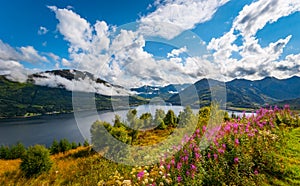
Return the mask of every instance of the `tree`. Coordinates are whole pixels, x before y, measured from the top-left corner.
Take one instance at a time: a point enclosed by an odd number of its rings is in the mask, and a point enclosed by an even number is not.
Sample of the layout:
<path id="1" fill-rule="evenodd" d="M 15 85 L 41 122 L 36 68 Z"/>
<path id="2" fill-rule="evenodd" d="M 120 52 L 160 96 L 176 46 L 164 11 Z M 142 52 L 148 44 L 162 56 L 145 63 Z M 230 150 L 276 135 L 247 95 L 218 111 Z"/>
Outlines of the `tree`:
<path id="1" fill-rule="evenodd" d="M 24 155 L 26 150 L 24 146 L 21 142 L 16 143 L 18 144 L 12 146 L 10 149 L 10 155 L 9 159 L 15 159 L 20 158 Z"/>
<path id="2" fill-rule="evenodd" d="M 142 121 L 140 121 L 141 123 L 141 128 L 147 128 L 151 126 L 153 121 L 153 119 L 151 113 L 143 113 L 140 117 L 139 119 Z"/>
<path id="3" fill-rule="evenodd" d="M 85 147 L 91 146 L 90 145 L 87 139 L 85 139 L 83 145 Z"/>
<path id="4" fill-rule="evenodd" d="M 109 146 L 110 144 L 110 134 L 109 134 L 112 129 L 112 126 L 108 123 L 104 121 L 97 121 L 93 123 L 90 129 L 91 135 L 91 140 L 94 150 L 99 151 L 100 151 Z"/>
<path id="5" fill-rule="evenodd" d="M 164 118 L 164 122 L 167 126 L 176 127 L 177 127 L 177 122 L 176 124 L 177 120 L 176 116 L 174 112 L 175 111 L 169 110 L 166 115 L 165 120 Z"/>
<path id="6" fill-rule="evenodd" d="M 50 158 L 50 153 L 48 149 L 41 145 L 36 145 L 32 147 L 29 147 L 25 154 L 21 157 L 21 161 L 22 161 L 20 165 L 20 169 L 24 172 L 26 177 L 30 177 L 41 174 L 42 172 L 46 172 L 50 170 L 52 165 L 52 162 Z"/>
<path id="7" fill-rule="evenodd" d="M 132 129 L 129 134 L 131 137 L 131 144 L 133 144 L 133 143 L 138 137 L 139 130 L 142 126 L 142 122 L 137 117 L 137 113 L 136 109 L 132 109 L 128 111 L 127 116 L 127 120 L 129 123 L 130 128 Z"/>
<path id="8" fill-rule="evenodd" d="M 156 109 L 154 121 L 153 121 L 155 125 L 155 127 L 156 125 L 158 129 L 162 129 L 162 130 L 167 128 L 167 126 L 165 124 L 164 119 L 166 115 L 164 111 L 165 110 L 160 109 Z"/>
<path id="9" fill-rule="evenodd" d="M 2 145 L 0 148 L 0 159 L 10 159 L 11 154 L 10 156 L 10 150 L 8 146 L 6 146 Z"/>
<path id="10" fill-rule="evenodd" d="M 57 140 L 55 139 L 54 139 L 51 146 L 50 147 L 50 153 L 52 154 L 56 154 L 60 152 L 59 144 Z"/>
<path id="11" fill-rule="evenodd" d="M 64 138 L 65 139 L 61 139 L 59 143 L 59 150 L 60 152 L 64 152 L 70 150 L 71 149 L 71 145 L 69 141 L 68 140 Z"/>
<path id="12" fill-rule="evenodd" d="M 71 145 L 71 149 L 76 149 L 78 147 L 76 142 L 72 142 Z"/>
<path id="13" fill-rule="evenodd" d="M 179 113 L 178 119 L 178 123 L 180 127 L 184 127 L 190 124 L 192 123 L 190 122 L 194 122 L 194 114 L 190 106 L 187 106 L 184 110 Z"/>
<path id="14" fill-rule="evenodd" d="M 124 127 L 123 123 L 121 121 L 121 117 L 119 115 L 115 115 L 114 123 L 114 127 L 121 128 L 119 127 Z"/>

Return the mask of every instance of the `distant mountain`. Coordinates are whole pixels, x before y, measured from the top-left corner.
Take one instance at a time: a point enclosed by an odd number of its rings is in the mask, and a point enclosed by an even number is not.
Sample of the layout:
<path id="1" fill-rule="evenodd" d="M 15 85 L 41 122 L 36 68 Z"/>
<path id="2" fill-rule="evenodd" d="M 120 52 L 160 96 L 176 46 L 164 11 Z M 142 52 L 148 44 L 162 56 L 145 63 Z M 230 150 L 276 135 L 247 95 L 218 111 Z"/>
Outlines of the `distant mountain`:
<path id="1" fill-rule="evenodd" d="M 191 85 L 177 94 L 175 94 L 166 101 L 175 105 L 185 105 L 183 106 L 189 105 L 197 107 L 201 106 L 199 107 L 205 106 L 210 104 L 211 100 L 211 96 L 212 92 L 217 92 L 217 90 L 224 90 L 224 83 L 216 80 L 210 79 L 203 79 L 199 81 L 198 81 L 192 85 Z"/>
<path id="2" fill-rule="evenodd" d="M 127 95 L 131 92 L 120 86 L 111 84 L 106 81 L 96 77 L 92 74 L 88 72 L 84 72 L 76 70 L 63 69 L 65 70 L 59 70 L 47 71 L 34 74 L 30 75 L 28 81 L 36 85 L 46 86 L 55 88 L 57 87 L 64 88 L 70 91 L 74 91 L 91 92 L 100 94 L 105 95 L 113 96 L 120 95 Z"/>
<path id="3" fill-rule="evenodd" d="M 56 70 L 54 71 L 49 71 L 31 75 L 26 83 L 13 82 L 4 76 L 0 76 L 0 118 L 7 117 L 17 117 L 56 113 L 67 113 L 73 111 L 72 97 L 74 92 L 78 92 L 77 95 L 87 96 L 88 93 L 95 97 L 95 107 L 99 110 L 103 110 L 112 109 L 112 100 L 126 103 L 118 105 L 124 105 L 128 103 L 130 106 L 146 103 L 144 99 L 133 95 L 128 98 L 128 96 L 122 96 L 122 93 L 127 92 L 122 87 L 110 84 L 100 79 L 96 79 L 94 80 L 91 74 L 78 71 L 64 70 Z M 72 93 L 71 89 L 73 84 L 79 86 L 78 90 L 74 89 Z M 86 103 L 82 102 L 82 106 L 78 109 L 91 109 L 85 107 Z M 115 95 L 103 95 L 112 91 Z M 103 94 L 99 94 L 100 91 L 104 91 Z"/>
<path id="4" fill-rule="evenodd" d="M 300 108 L 300 98 L 297 98 L 293 99 L 287 100 L 276 102 L 270 105 L 276 105 L 282 107 L 285 105 L 289 105 L 291 109 L 296 110 L 298 110 L 299 112 Z"/>
<path id="5" fill-rule="evenodd" d="M 134 92 L 136 92 L 136 94 L 144 98 L 150 99 L 155 97 L 159 97 L 165 100 L 172 96 L 173 95 L 178 93 L 186 88 L 192 84 L 169 84 L 171 85 L 163 86 L 164 87 L 156 86 L 150 86 L 146 85 L 138 88 L 131 88 L 130 90 Z"/>
<path id="6" fill-rule="evenodd" d="M 221 90 L 222 86 L 226 85 L 227 107 L 256 108 L 266 104 L 271 104 L 290 99 L 300 98 L 300 77 L 295 76 L 290 78 L 280 80 L 273 77 L 267 77 L 261 80 L 253 81 L 242 79 L 236 79 L 232 81 L 226 83 L 214 80 L 208 79 L 203 79 L 195 83 L 194 85 L 187 88 L 180 93 L 172 96 L 167 101 L 175 105 L 181 104 L 184 100 L 180 99 L 180 97 L 186 97 L 190 100 L 186 101 L 186 102 L 192 105 L 206 105 L 210 103 L 211 99 L 211 90 Z M 192 93 L 192 89 L 196 89 L 197 94 Z"/>

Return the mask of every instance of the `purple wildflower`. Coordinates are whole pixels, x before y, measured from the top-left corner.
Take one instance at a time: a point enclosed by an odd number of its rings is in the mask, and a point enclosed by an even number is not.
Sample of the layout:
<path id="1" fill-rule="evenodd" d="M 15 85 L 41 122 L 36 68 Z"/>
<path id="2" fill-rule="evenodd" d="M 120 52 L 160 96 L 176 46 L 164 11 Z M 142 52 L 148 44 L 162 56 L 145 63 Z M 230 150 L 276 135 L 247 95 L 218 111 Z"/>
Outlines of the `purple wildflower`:
<path id="1" fill-rule="evenodd" d="M 218 155 L 216 154 L 213 155 L 215 160 L 216 159 L 218 158 Z"/>
<path id="2" fill-rule="evenodd" d="M 137 174 L 137 176 L 140 180 L 144 175 L 144 170 L 143 170 L 141 171 Z"/>
<path id="3" fill-rule="evenodd" d="M 239 144 L 239 139 L 237 137 L 235 140 L 235 145 L 238 146 Z"/>
<path id="4" fill-rule="evenodd" d="M 177 180 L 179 184 L 182 180 L 182 177 L 180 176 L 179 177 L 178 175 Z"/>
<path id="5" fill-rule="evenodd" d="M 192 170 L 196 170 L 196 166 L 193 164 L 191 164 L 191 168 Z"/>
<path id="6" fill-rule="evenodd" d="M 234 163 L 236 163 L 236 165 L 239 161 L 238 157 L 235 157 L 234 159 Z"/>

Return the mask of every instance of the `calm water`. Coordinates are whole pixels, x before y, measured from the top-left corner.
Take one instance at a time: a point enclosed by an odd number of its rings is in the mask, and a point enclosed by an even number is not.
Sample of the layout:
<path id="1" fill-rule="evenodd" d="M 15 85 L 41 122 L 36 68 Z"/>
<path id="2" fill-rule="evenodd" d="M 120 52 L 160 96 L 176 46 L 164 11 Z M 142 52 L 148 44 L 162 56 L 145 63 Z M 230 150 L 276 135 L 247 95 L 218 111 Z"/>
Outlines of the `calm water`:
<path id="1" fill-rule="evenodd" d="M 111 122 L 116 114 L 120 115 L 122 119 L 126 118 L 127 109 L 122 111 L 110 112 L 82 112 L 76 115 L 76 120 L 74 114 L 70 114 L 52 115 L 35 117 L 31 118 L 9 119 L 0 119 L 0 145 L 10 145 L 15 144 L 19 141 L 23 143 L 26 146 L 37 144 L 43 144 L 47 146 L 51 145 L 52 141 L 55 139 L 59 140 L 65 138 L 71 141 L 80 142 L 82 143 L 85 139 L 90 137 L 89 131 L 91 124 L 97 120 L 101 120 Z M 139 114 L 146 112 L 150 112 L 154 116 L 156 108 L 160 108 L 166 111 L 172 109 L 177 115 L 182 109 L 182 107 L 174 106 L 153 106 L 151 107 L 144 105 L 136 108 Z"/>
<path id="2" fill-rule="evenodd" d="M 26 146 L 37 144 L 43 144 L 47 146 L 51 145 L 52 141 L 55 139 L 59 140 L 66 137 L 69 141 L 82 142 L 86 139 L 90 139 L 90 134 L 89 129 L 93 122 L 100 120 L 110 122 L 114 119 L 115 114 L 120 115 L 123 120 L 125 119 L 127 114 L 128 110 L 121 110 L 123 111 L 107 112 L 83 112 L 76 114 L 76 117 L 72 114 L 50 115 L 46 116 L 42 116 L 30 118 L 10 119 L 0 119 L 0 145 L 10 145 L 15 144 L 19 141 L 23 143 Z M 166 113 L 170 108 L 175 112 L 176 116 L 183 108 L 179 106 L 153 106 L 143 105 L 136 108 L 139 115 L 146 112 L 150 112 L 154 117 L 155 113 L 155 110 L 159 108 L 165 110 Z M 237 112 L 233 112 L 237 115 L 239 115 L 242 113 Z M 228 111 L 229 115 L 231 114 L 231 111 Z M 198 112 L 195 109 L 194 112 Z"/>

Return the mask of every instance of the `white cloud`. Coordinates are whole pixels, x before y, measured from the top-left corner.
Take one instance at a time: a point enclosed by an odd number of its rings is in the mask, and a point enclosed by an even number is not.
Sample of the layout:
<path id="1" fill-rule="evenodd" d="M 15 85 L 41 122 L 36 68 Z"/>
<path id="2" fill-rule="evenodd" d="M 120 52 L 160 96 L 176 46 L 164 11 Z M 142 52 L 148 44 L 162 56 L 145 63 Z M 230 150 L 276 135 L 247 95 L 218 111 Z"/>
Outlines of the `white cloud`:
<path id="1" fill-rule="evenodd" d="M 30 72 L 22 66 L 19 62 L 11 60 L 4 60 L 0 59 L 0 75 L 4 75 L 11 80 L 21 82 L 25 82 L 27 79 L 27 74 Z"/>
<path id="2" fill-rule="evenodd" d="M 4 41 L 0 40 L 0 59 L 5 60 L 12 60 L 17 61 L 21 59 L 22 58 L 21 54 L 16 51 L 15 49 L 8 45 L 8 44 L 2 42 Z"/>
<path id="3" fill-rule="evenodd" d="M 167 55 L 168 58 L 175 57 L 177 57 L 181 54 L 187 52 L 187 47 L 186 46 L 179 49 L 174 49 L 169 53 Z"/>
<path id="4" fill-rule="evenodd" d="M 67 90 L 72 91 L 90 92 L 97 93 L 104 95 L 112 96 L 113 95 L 127 95 L 131 92 L 121 88 L 115 87 L 109 84 L 95 83 L 97 82 L 89 78 L 80 79 L 74 80 L 76 79 L 70 80 L 69 80 L 60 76 L 52 74 L 46 73 L 42 73 L 40 74 L 45 77 L 41 78 L 34 78 L 35 82 L 35 84 L 43 86 L 54 87 L 59 87 L 64 86 Z"/>
<path id="5" fill-rule="evenodd" d="M 221 71 L 229 80 L 235 78 L 260 79 L 267 76 L 274 76 L 280 78 L 286 77 L 292 75 L 291 72 L 299 69 L 299 64 L 296 62 L 291 62 L 290 60 L 295 58 L 295 56 L 287 56 L 285 60 L 281 60 L 281 56 L 285 47 L 291 39 L 293 35 L 290 35 L 277 41 L 270 43 L 267 47 L 263 47 L 259 44 L 259 40 L 255 37 L 257 32 L 265 27 L 267 23 L 271 24 L 274 23 L 281 18 L 289 15 L 300 10 L 300 1 L 285 0 L 258 0 L 249 5 L 246 5 L 233 22 L 233 26 L 229 31 L 219 38 L 213 38 L 208 45 L 208 49 L 213 51 L 213 56 L 215 61 L 221 69 Z M 235 42 L 239 36 L 242 40 L 242 43 L 239 47 Z M 239 57 L 232 56 L 233 52 L 237 53 Z M 288 70 L 287 67 L 288 67 L 294 70 Z M 285 63 L 290 65 L 284 65 Z"/>
<path id="6" fill-rule="evenodd" d="M 37 50 L 36 50 L 31 46 L 27 46 L 25 47 L 21 47 L 20 49 L 22 53 L 22 59 L 20 59 L 31 63 L 44 62 L 48 62 L 48 59 L 44 56 L 39 55 Z"/>
<path id="7" fill-rule="evenodd" d="M 183 46 L 178 49 L 173 50 L 168 55 L 168 59 L 162 60 L 155 59 L 153 55 L 144 50 L 146 41 L 142 32 L 121 29 L 117 32 L 115 27 L 109 25 L 103 21 L 98 21 L 93 25 L 88 22 L 72 11 L 65 9 L 59 9 L 55 7 L 48 7 L 54 11 L 59 22 L 57 27 L 60 32 L 69 43 L 69 47 L 70 60 L 62 59 L 62 65 L 90 72 L 109 82 L 126 87 L 136 87 L 146 84 L 163 85 L 171 83 L 192 83 L 201 78 L 211 75 L 215 75 L 217 71 L 210 63 L 207 59 L 190 57 L 186 59 L 182 59 L 179 55 L 184 52 L 188 52 L 188 46 Z M 201 12 L 199 20 L 204 21 L 210 19 L 213 14 L 211 11 L 207 18 L 201 14 L 205 14 L 208 8 L 214 7 L 214 11 L 216 11 L 217 5 L 220 6 L 228 1 L 212 1 L 211 4 L 207 1 L 202 1 L 203 4 L 193 1 L 189 2 L 197 5 L 198 11 L 201 5 L 205 12 Z M 159 7 L 169 6 L 173 4 L 182 8 L 180 4 L 184 4 L 185 2 L 174 1 L 170 2 L 165 1 L 164 5 L 156 5 Z M 194 11 L 193 6 L 187 6 Z"/>
<path id="8" fill-rule="evenodd" d="M 40 27 L 38 31 L 39 36 L 40 35 L 44 35 L 48 33 L 49 30 L 45 27 L 41 26 Z"/>
<path id="9" fill-rule="evenodd" d="M 5 43 L 1 40 L 0 41 L 0 73 L 1 75 L 5 75 L 12 80 L 16 81 L 25 82 L 27 79 L 27 75 L 36 70 L 34 70 L 25 68 L 20 62 L 36 63 L 41 62 L 48 62 L 48 59 L 44 56 L 42 56 L 31 46 L 16 48 L 16 49 Z M 46 54 L 50 56 L 52 55 L 50 54 Z"/>
<path id="10" fill-rule="evenodd" d="M 194 28 L 196 24 L 203 23 L 211 19 L 219 7 L 223 5 L 230 0 L 201 0 L 203 1 L 195 0 L 167 0 L 163 2 L 159 1 L 155 2 L 157 9 L 153 12 L 145 16 L 140 19 L 140 26 L 139 31 L 145 35 L 160 36 L 167 39 L 171 39 L 177 36 L 184 31 Z"/>
<path id="11" fill-rule="evenodd" d="M 289 15 L 300 10 L 300 0 L 260 0 L 248 5 L 246 5 L 236 18 L 233 23 L 233 28 L 240 31 L 243 37 L 247 38 L 256 35 L 257 31 L 265 27 L 266 23 L 273 23 L 277 21 L 277 20 L 281 18 Z"/>
<path id="12" fill-rule="evenodd" d="M 80 48 L 85 50 L 89 48 L 90 46 L 90 42 L 89 42 L 92 38 L 92 29 L 87 21 L 79 16 L 79 15 L 74 13 L 72 10 L 66 9 L 58 9 L 57 7 L 53 6 L 48 6 L 48 8 L 55 12 L 56 17 L 59 21 L 59 23 L 57 27 L 60 32 L 64 37 L 65 40 L 69 41 L 72 45 L 73 46 L 68 49 L 72 52 L 73 51 L 77 52 Z"/>
<path id="13" fill-rule="evenodd" d="M 68 59 L 62 58 L 61 62 L 63 66 L 70 67 L 71 67 L 71 63 L 67 60 Z"/>
<path id="14" fill-rule="evenodd" d="M 57 62 L 58 61 L 60 60 L 60 57 L 56 55 L 55 54 L 50 52 L 50 53 L 47 54 L 50 58 Z"/>

